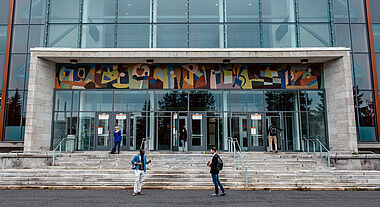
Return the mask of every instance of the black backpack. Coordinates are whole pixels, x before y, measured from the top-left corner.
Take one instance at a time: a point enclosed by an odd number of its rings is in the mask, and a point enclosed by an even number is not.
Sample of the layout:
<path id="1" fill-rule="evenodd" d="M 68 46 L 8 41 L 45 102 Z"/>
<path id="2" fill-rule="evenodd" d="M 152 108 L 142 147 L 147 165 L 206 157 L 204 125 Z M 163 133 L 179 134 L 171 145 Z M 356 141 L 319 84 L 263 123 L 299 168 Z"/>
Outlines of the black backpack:
<path id="1" fill-rule="evenodd" d="M 271 126 L 270 129 L 270 133 L 271 135 L 276 134 L 277 134 L 277 128 L 273 126 Z"/>
<path id="2" fill-rule="evenodd" d="M 217 170 L 221 171 L 223 168 L 223 162 L 219 155 L 217 155 L 217 160 L 218 158 L 217 162 L 217 165 L 216 166 Z"/>

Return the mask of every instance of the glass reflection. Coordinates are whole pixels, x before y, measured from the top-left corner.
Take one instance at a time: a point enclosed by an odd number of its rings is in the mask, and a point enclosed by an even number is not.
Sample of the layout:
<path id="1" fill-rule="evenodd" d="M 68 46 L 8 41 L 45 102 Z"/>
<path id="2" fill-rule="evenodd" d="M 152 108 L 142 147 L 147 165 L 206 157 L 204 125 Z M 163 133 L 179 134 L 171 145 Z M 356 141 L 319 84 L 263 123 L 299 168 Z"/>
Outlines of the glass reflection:
<path id="1" fill-rule="evenodd" d="M 226 0 L 226 21 L 229 22 L 258 22 L 259 20 L 259 0 L 238 0 L 240 1 L 232 0 Z"/>
<path id="2" fill-rule="evenodd" d="M 266 91 L 265 94 L 266 109 L 269 111 L 297 111 L 298 109 L 298 98 L 297 100 L 298 95 L 297 92 L 289 91 Z"/>
<path id="3" fill-rule="evenodd" d="M 218 92 L 200 91 L 191 91 L 189 95 L 189 110 L 192 111 L 221 111 L 222 109 L 222 92 Z"/>
<path id="4" fill-rule="evenodd" d="M 262 9 L 263 15 L 262 17 L 264 22 L 295 22 L 294 0 L 266 0 L 262 1 Z"/>
<path id="5" fill-rule="evenodd" d="M 263 24 L 263 46 L 268 48 L 275 47 L 296 47 L 296 38 L 295 25 L 293 24 Z"/>
<path id="6" fill-rule="evenodd" d="M 187 92 L 181 91 L 183 92 L 175 91 L 171 91 L 169 92 L 156 92 L 155 95 L 155 100 L 156 110 L 165 111 L 187 111 L 188 109 L 188 96 Z"/>

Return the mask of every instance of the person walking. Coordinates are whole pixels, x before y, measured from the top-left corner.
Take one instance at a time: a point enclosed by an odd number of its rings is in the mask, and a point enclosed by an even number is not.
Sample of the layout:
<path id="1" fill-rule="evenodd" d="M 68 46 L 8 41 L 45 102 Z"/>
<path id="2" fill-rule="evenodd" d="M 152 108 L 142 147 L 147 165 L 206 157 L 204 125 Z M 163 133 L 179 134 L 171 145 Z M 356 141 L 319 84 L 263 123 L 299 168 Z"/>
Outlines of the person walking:
<path id="1" fill-rule="evenodd" d="M 219 187 L 218 189 L 219 186 L 223 194 L 220 194 L 220 196 L 225 196 L 227 192 L 225 190 L 219 179 L 219 175 L 220 169 L 221 171 L 223 167 L 223 163 L 218 154 L 216 154 L 216 148 L 214 147 L 213 146 L 210 150 L 211 154 L 213 155 L 212 157 L 212 161 L 209 161 L 207 165 L 208 166 L 211 168 L 210 171 L 212 177 L 213 183 L 215 187 L 215 193 L 210 196 L 216 197 L 219 196 Z"/>
<path id="2" fill-rule="evenodd" d="M 112 151 L 115 153 L 116 153 L 116 146 L 117 148 L 117 153 L 120 154 L 120 145 L 122 140 L 121 135 L 121 131 L 119 130 L 119 126 L 115 126 L 114 137 L 114 146 Z"/>
<path id="3" fill-rule="evenodd" d="M 144 149 L 140 149 L 140 153 L 134 156 L 134 157 L 131 162 L 134 167 L 133 167 L 135 170 L 135 177 L 134 190 L 132 195 L 134 196 L 139 195 L 143 195 L 145 194 L 141 192 L 143 179 L 144 179 L 146 170 L 146 165 L 152 162 L 150 161 L 152 160 L 147 161 L 146 158 L 145 151 Z"/>
<path id="4" fill-rule="evenodd" d="M 188 140 L 187 133 L 187 131 L 185 125 L 183 125 L 179 133 L 180 134 L 179 138 L 181 145 L 183 153 L 185 150 L 186 144 Z"/>
<path id="5" fill-rule="evenodd" d="M 268 131 L 270 143 L 269 142 L 270 147 L 270 151 L 273 152 L 273 143 L 275 147 L 275 151 L 277 154 L 278 150 L 278 142 L 277 135 L 278 131 L 282 131 L 284 130 L 276 126 L 276 124 L 273 120 L 270 126 L 269 125 Z"/>

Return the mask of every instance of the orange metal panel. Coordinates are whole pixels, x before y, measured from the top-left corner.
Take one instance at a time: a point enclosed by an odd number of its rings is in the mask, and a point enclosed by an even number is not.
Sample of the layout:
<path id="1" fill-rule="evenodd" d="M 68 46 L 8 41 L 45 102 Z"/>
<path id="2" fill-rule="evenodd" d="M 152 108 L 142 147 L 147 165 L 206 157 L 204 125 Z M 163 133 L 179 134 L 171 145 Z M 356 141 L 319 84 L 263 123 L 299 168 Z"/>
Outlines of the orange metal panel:
<path id="1" fill-rule="evenodd" d="M 380 121 L 380 108 L 379 97 L 378 80 L 376 68 L 375 52 L 374 47 L 373 31 L 372 27 L 372 23 L 370 5 L 370 0 L 366 0 L 366 11 L 367 15 L 368 31 L 369 35 L 370 51 L 371 60 L 372 72 L 372 76 L 373 84 L 375 99 L 375 106 L 376 116 L 377 128 L 378 140 L 380 143 L 380 125 L 379 127 Z"/>
<path id="2" fill-rule="evenodd" d="M 10 56 L 11 42 L 13 23 L 13 16 L 15 0 L 10 0 L 9 16 L 8 21 L 7 35 L 6 50 L 4 66 L 3 84 L 2 97 L 1 101 L 0 122 L 0 141 L 4 140 L 3 139 L 4 126 L 5 116 L 5 112 L 6 104 L 7 96 L 6 98 L 7 92 L 8 79 L 9 65 Z"/>

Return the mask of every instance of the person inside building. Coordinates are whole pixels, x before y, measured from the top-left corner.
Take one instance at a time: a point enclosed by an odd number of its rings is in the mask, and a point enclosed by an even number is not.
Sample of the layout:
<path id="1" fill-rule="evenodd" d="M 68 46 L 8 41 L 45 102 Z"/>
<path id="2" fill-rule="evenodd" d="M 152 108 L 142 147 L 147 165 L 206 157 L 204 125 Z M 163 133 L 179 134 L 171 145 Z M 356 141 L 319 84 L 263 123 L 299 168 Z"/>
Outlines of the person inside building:
<path id="1" fill-rule="evenodd" d="M 219 179 L 219 175 L 220 169 L 221 171 L 223 167 L 223 163 L 221 159 L 217 153 L 216 155 L 216 148 L 214 147 L 213 146 L 210 150 L 211 154 L 213 155 L 212 157 L 212 161 L 209 161 L 207 165 L 208 166 L 210 167 L 210 172 L 212 177 L 213 183 L 215 187 L 215 193 L 210 196 L 216 197 L 219 196 L 225 196 L 226 194 L 226 192 L 221 183 Z M 222 194 L 219 195 L 219 187 L 221 188 Z"/>
<path id="2" fill-rule="evenodd" d="M 114 146 L 112 152 L 115 153 L 116 153 L 116 146 L 117 148 L 117 153 L 120 154 L 120 145 L 122 140 L 121 135 L 121 131 L 120 131 L 118 126 L 115 126 L 114 137 Z"/>
<path id="3" fill-rule="evenodd" d="M 270 147 L 270 151 L 273 152 L 273 143 L 274 145 L 275 151 L 277 154 L 278 150 L 278 141 L 277 137 L 278 131 L 284 131 L 281 128 L 277 127 L 275 121 L 272 121 L 272 122 L 268 129 L 269 138 L 270 144 L 269 142 Z"/>
<path id="4" fill-rule="evenodd" d="M 150 161 L 152 160 L 146 160 L 145 150 L 144 149 L 140 149 L 140 153 L 134 156 L 134 157 L 131 162 L 133 167 L 131 168 L 135 169 L 135 178 L 133 196 L 139 195 L 143 195 L 145 194 L 141 192 L 142 188 L 142 183 L 145 176 L 146 169 L 146 165 L 152 162 Z"/>
<path id="5" fill-rule="evenodd" d="M 187 140 L 188 142 L 187 131 L 185 125 L 183 125 L 180 130 L 179 135 L 180 135 L 179 138 L 181 145 L 182 150 L 183 152 L 185 151 Z"/>

